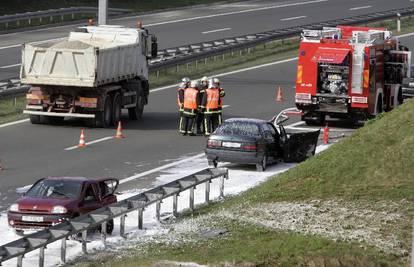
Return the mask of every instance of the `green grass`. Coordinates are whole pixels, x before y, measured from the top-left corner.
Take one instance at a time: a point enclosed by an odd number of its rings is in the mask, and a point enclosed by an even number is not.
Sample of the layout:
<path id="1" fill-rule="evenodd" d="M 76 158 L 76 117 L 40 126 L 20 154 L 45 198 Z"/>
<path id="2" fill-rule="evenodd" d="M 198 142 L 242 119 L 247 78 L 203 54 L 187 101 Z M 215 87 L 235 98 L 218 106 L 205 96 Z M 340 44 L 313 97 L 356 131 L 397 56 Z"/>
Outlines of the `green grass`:
<path id="1" fill-rule="evenodd" d="M 25 97 L 17 97 L 16 99 L 12 99 L 0 100 L 0 124 L 6 123 L 9 122 L 29 117 L 27 115 L 22 113 L 26 103 L 25 102 Z"/>
<path id="2" fill-rule="evenodd" d="M 240 206 L 245 207 L 261 203 L 294 202 L 308 203 L 312 200 L 333 200 L 346 202 L 356 206 L 363 205 L 373 210 L 381 209 L 377 203 L 405 203 L 394 211 L 403 214 L 401 220 L 386 227 L 380 231 L 393 234 L 401 240 L 400 246 L 410 252 L 411 234 L 411 223 L 414 213 L 414 118 L 414 100 L 410 100 L 398 108 L 375 119 L 356 131 L 353 135 L 334 145 L 329 149 L 289 170 L 240 195 L 198 210 L 196 216 L 212 214 L 220 210 L 233 210 Z M 155 266 L 164 260 L 183 262 L 196 262 L 202 264 L 222 264 L 229 262 L 237 266 L 324 266 L 406 266 L 409 257 L 381 251 L 372 246 L 357 242 L 334 241 L 320 236 L 277 231 L 228 219 L 219 221 L 213 226 L 228 229 L 229 235 L 213 239 L 200 239 L 194 242 L 179 245 L 161 244 L 147 244 L 144 253 L 129 251 L 126 256 L 113 260 L 105 257 L 95 262 L 84 263 L 80 266 L 135 266 L 138 262 L 142 266 Z"/>

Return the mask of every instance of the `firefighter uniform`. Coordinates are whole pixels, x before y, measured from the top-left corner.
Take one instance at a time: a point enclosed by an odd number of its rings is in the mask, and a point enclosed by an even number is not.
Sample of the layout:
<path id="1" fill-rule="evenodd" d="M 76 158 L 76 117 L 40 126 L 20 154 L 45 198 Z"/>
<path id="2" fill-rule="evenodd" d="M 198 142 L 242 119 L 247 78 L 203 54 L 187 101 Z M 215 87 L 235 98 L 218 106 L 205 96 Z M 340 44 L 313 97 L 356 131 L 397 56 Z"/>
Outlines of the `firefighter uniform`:
<path id="1" fill-rule="evenodd" d="M 195 123 L 195 119 L 197 114 L 198 104 L 198 98 L 199 92 L 195 83 L 194 85 L 192 81 L 190 88 L 185 89 L 184 93 L 183 112 L 182 121 L 180 124 L 181 127 L 180 132 L 184 135 L 188 134 L 192 135 L 196 134 L 194 133 Z"/>
<path id="2" fill-rule="evenodd" d="M 181 83 L 177 91 L 177 103 L 179 110 L 180 119 L 179 124 L 179 129 L 180 133 L 184 134 L 185 132 L 183 124 L 184 120 L 183 114 L 184 108 L 184 95 L 185 89 L 189 87 L 190 85 L 190 79 L 186 77 L 184 78 L 183 78 Z"/>
<path id="3" fill-rule="evenodd" d="M 219 97 L 218 114 L 218 124 L 220 125 L 222 122 L 223 121 L 222 117 L 223 101 L 224 96 L 225 98 L 225 94 L 226 94 L 224 89 L 220 87 L 220 83 L 219 79 L 215 78 L 214 77 L 214 82 L 216 85 L 219 91 Z"/>
<path id="4" fill-rule="evenodd" d="M 197 114 L 196 121 L 197 134 L 202 134 L 205 132 L 204 129 L 204 110 L 205 108 L 202 102 L 204 97 L 205 91 L 208 87 L 208 79 L 205 75 L 200 81 L 199 86 L 199 105 Z"/>
<path id="5" fill-rule="evenodd" d="M 211 81 L 208 89 L 205 90 L 205 93 L 203 99 L 203 104 L 205 108 L 204 114 L 205 128 L 205 133 L 206 135 L 210 135 L 216 129 L 219 124 L 219 102 L 220 94 L 219 89 L 213 81 Z"/>

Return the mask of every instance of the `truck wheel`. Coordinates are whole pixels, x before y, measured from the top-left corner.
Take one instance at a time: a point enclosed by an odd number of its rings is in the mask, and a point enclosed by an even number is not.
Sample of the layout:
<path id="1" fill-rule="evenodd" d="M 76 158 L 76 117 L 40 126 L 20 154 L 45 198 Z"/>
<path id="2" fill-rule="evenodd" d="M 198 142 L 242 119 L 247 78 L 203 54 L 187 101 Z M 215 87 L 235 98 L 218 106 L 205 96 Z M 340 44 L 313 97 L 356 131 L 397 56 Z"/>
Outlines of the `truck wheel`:
<path id="1" fill-rule="evenodd" d="M 121 109 L 122 105 L 121 96 L 119 93 L 116 93 L 113 99 L 112 114 L 112 121 L 115 126 L 121 119 Z"/>
<path id="2" fill-rule="evenodd" d="M 64 119 L 64 117 L 49 117 L 48 121 L 50 125 L 51 124 L 54 125 L 58 125 L 62 123 Z"/>
<path id="3" fill-rule="evenodd" d="M 398 105 L 404 104 L 403 103 L 403 95 L 401 87 L 400 87 L 398 91 L 398 97 L 397 95 Z"/>
<path id="4" fill-rule="evenodd" d="M 40 115 L 29 115 L 30 121 L 32 124 L 40 124 Z"/>
<path id="5" fill-rule="evenodd" d="M 129 117 L 132 120 L 138 120 L 142 118 L 143 110 L 144 112 L 145 99 L 143 95 L 143 90 L 140 82 L 136 82 L 138 83 L 133 83 L 133 84 L 135 87 L 137 98 L 135 107 L 131 108 L 128 109 Z"/>
<path id="6" fill-rule="evenodd" d="M 267 164 L 267 157 L 268 156 L 264 155 L 261 163 L 257 163 L 256 166 L 256 170 L 260 172 L 264 172 L 266 170 Z"/>
<path id="7" fill-rule="evenodd" d="M 95 122 L 95 126 L 104 128 L 111 127 L 112 125 L 112 115 L 113 117 L 112 110 L 112 99 L 109 94 L 108 96 L 107 94 L 105 101 L 103 111 L 100 112 L 96 114 Z"/>
<path id="8" fill-rule="evenodd" d="M 382 95 L 380 94 L 377 101 L 377 115 L 383 112 L 383 106 Z"/>

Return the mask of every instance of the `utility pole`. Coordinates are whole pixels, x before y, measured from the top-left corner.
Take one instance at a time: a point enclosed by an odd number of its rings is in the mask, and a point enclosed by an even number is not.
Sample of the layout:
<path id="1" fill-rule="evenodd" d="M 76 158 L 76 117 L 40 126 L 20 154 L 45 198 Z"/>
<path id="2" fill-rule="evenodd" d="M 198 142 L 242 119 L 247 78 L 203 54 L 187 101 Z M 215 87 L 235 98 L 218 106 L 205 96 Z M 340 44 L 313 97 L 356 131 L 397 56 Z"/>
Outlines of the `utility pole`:
<path id="1" fill-rule="evenodd" d="M 98 25 L 105 25 L 107 24 L 108 8 L 108 0 L 99 0 L 99 4 L 98 19 Z"/>

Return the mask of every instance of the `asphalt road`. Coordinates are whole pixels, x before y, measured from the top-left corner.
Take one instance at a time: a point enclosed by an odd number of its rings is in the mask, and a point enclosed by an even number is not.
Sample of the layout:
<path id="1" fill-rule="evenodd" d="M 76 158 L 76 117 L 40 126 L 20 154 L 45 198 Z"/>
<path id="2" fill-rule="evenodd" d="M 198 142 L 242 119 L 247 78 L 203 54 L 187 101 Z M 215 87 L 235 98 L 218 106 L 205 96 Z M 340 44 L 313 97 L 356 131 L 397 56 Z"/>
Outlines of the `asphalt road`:
<path id="1" fill-rule="evenodd" d="M 177 133 L 178 117 L 176 105 L 176 89 L 171 87 L 151 93 L 149 106 L 147 106 L 142 120 L 138 122 L 125 120 L 124 125 L 126 138 L 121 140 L 112 139 L 93 144 L 84 149 L 64 150 L 78 143 L 80 130 L 84 126 L 80 121 L 72 120 L 63 126 L 33 125 L 27 122 L 0 128 L 0 157 L 6 170 L 0 171 L 0 211 L 4 209 L 19 196 L 15 193 L 16 188 L 31 184 L 39 178 L 47 176 L 71 176 L 116 177 L 121 179 L 156 168 L 187 156 L 202 153 L 206 141 L 205 137 L 183 137 Z M 282 110 L 294 106 L 294 93 L 293 89 L 296 67 L 296 60 L 286 62 L 266 67 L 235 73 L 221 77 L 222 85 L 226 90 L 225 104 L 230 106 L 224 110 L 225 117 L 251 117 L 265 119 L 269 119 Z M 100 129 L 86 128 L 86 142 L 114 135 L 115 129 Z M 135 187 L 144 188 L 150 186 L 152 182 L 150 174 L 147 178 L 143 177 L 124 184 L 120 190 Z M 284 90 L 284 103 L 275 102 L 276 88 L 279 84 Z M 401 38 L 401 42 L 414 50 L 414 36 Z"/>
<path id="2" fill-rule="evenodd" d="M 229 4 L 214 5 L 149 14 L 138 16 L 150 30 L 158 36 L 160 48 L 165 48 L 194 43 L 258 32 L 317 22 L 392 9 L 413 6 L 413 2 L 406 0 L 396 0 L 392 1 L 382 0 L 367 0 L 362 3 L 358 0 L 290 0 L 286 1 L 278 0 L 255 0 Z M 3 35 L 0 41 L 0 80 L 17 77 L 19 73 L 20 53 L 20 44 L 27 42 L 38 41 L 66 37 L 69 31 L 79 25 L 70 25 L 45 29 L 41 29 Z M 129 26 L 136 26 L 137 16 L 127 18 L 115 19 L 108 23 Z"/>

